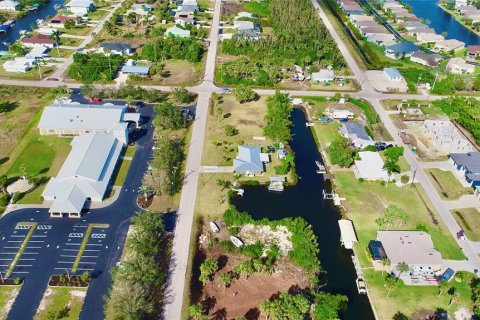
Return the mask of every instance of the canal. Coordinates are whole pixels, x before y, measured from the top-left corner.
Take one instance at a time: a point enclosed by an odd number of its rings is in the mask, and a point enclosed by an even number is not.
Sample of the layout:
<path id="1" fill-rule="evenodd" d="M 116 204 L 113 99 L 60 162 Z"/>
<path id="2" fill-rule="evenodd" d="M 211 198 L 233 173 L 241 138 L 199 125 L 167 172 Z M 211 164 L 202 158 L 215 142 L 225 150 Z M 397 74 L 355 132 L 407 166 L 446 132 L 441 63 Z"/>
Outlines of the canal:
<path id="1" fill-rule="evenodd" d="M 289 217 L 300 216 L 307 220 L 313 227 L 317 235 L 320 248 L 320 258 L 322 269 L 327 273 L 322 276 L 320 282 L 327 285 L 323 289 L 329 292 L 346 295 L 349 299 L 348 310 L 342 315 L 342 319 L 368 320 L 374 318 L 367 296 L 358 294 L 355 281 L 356 275 L 351 258 L 352 252 L 340 246 L 340 233 L 337 221 L 341 218 L 339 212 L 330 200 L 323 200 L 322 193 L 324 186 L 323 178 L 316 173 L 315 160 L 322 160 L 310 131 L 305 125 L 307 119 L 302 111 L 295 109 L 292 114 L 292 120 L 294 124 L 291 146 L 296 155 L 296 169 L 300 180 L 295 187 L 287 187 L 284 192 L 269 192 L 266 186 L 245 186 L 245 197 L 234 197 L 231 202 L 241 211 L 246 211 L 256 219 L 267 218 L 273 220 Z"/>
<path id="2" fill-rule="evenodd" d="M 456 39 L 462 41 L 467 45 L 480 44 L 480 37 L 457 21 L 448 13 L 438 6 L 438 0 L 402 0 L 413 8 L 413 13 L 419 18 L 430 21 L 430 25 L 436 32 L 438 34 L 445 32 L 447 33 L 446 39 Z"/>
<path id="3" fill-rule="evenodd" d="M 6 34 L 4 33 L 0 34 L 0 50 L 8 50 L 4 43 L 5 42 L 12 43 L 16 41 L 20 38 L 20 30 L 32 31 L 32 25 L 35 29 L 37 26 L 36 20 L 41 19 L 45 19 L 48 15 L 53 17 L 56 13 L 55 5 L 64 5 L 64 0 L 51 0 L 43 6 L 41 6 L 37 11 L 29 11 L 25 17 L 21 18 L 15 20 L 15 26 L 8 30 Z"/>

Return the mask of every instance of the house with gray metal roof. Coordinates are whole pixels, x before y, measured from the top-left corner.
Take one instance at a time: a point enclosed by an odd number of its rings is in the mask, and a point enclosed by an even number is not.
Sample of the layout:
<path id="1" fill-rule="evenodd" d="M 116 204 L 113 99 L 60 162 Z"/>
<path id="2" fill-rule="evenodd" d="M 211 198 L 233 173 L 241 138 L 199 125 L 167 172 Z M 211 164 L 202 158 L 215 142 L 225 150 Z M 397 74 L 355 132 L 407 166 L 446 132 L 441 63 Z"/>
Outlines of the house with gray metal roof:
<path id="1" fill-rule="evenodd" d="M 41 196 L 47 201 L 53 201 L 49 211 L 52 217 L 61 217 L 64 215 L 71 217 L 80 217 L 83 207 L 90 201 L 97 202 L 101 202 L 108 188 L 110 180 L 121 152 L 124 144 L 113 135 L 109 133 L 99 132 L 91 132 L 74 138 L 71 144 L 72 149 L 59 172 L 57 176 L 51 178 Z"/>
<path id="2" fill-rule="evenodd" d="M 101 43 L 100 46 L 102 52 L 106 54 L 111 54 L 122 55 L 128 55 L 130 54 L 132 49 L 131 45 L 119 43 Z"/>
<path id="3" fill-rule="evenodd" d="M 396 60 L 400 59 L 404 57 L 409 57 L 419 50 L 419 47 L 413 43 L 408 41 L 406 42 L 402 42 L 386 47 L 385 51 L 385 55 L 390 58 Z"/>
<path id="4" fill-rule="evenodd" d="M 464 176 L 467 183 L 475 189 L 476 187 L 480 187 L 480 152 L 470 152 L 466 153 L 451 153 L 449 156 L 449 160 L 454 167 L 458 175 Z"/>
<path id="5" fill-rule="evenodd" d="M 250 175 L 260 174 L 265 171 L 264 168 L 264 163 L 262 159 L 261 147 L 257 146 L 238 146 L 238 153 L 237 157 L 233 160 L 233 164 L 234 172 L 236 173 Z"/>
<path id="6" fill-rule="evenodd" d="M 139 113 L 127 113 L 127 106 L 123 105 L 103 104 L 83 104 L 60 101 L 45 107 L 38 125 L 41 135 L 76 136 L 93 132 L 99 132 L 110 133 L 121 142 L 124 144 L 128 143 L 128 122 L 134 122 L 137 126 L 141 118 Z"/>
<path id="7" fill-rule="evenodd" d="M 368 134 L 363 126 L 359 123 L 347 122 L 348 123 L 343 123 L 342 127 L 339 129 L 341 134 L 352 142 L 355 148 L 361 149 L 369 145 L 374 145 L 374 142 Z"/>

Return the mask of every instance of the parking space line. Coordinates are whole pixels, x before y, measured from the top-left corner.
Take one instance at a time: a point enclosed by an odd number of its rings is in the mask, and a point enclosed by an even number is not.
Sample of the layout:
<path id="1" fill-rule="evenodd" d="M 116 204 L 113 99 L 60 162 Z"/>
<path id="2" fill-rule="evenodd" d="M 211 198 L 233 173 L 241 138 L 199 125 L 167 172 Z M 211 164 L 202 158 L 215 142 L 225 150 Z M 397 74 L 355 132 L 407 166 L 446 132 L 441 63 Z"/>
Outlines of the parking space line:
<path id="1" fill-rule="evenodd" d="M 15 243 L 20 243 L 24 241 L 19 240 L 8 240 L 8 242 Z"/>
<path id="2" fill-rule="evenodd" d="M 23 254 L 39 254 L 39 252 L 23 252 Z"/>
<path id="3" fill-rule="evenodd" d="M 80 243 L 66 243 L 66 245 L 76 245 L 80 246 L 82 244 Z"/>
<path id="4" fill-rule="evenodd" d="M 24 239 L 22 244 L 18 251 L 16 253 L 12 261 L 10 266 L 7 271 L 5 275 L 7 277 L 11 276 L 11 275 L 15 269 L 16 265 L 18 261 L 21 257 L 23 253 L 27 253 L 24 251 L 27 246 L 29 241 L 34 234 L 36 227 L 38 224 L 35 222 L 31 223 L 27 223 L 30 227 L 27 234 L 22 236 Z M 27 225 L 26 222 L 25 225 Z"/>
<path id="5" fill-rule="evenodd" d="M 88 265 L 94 264 L 94 265 L 98 262 L 96 261 L 90 261 L 92 262 L 86 261 L 80 261 L 79 264 L 90 264 Z"/>
<path id="6" fill-rule="evenodd" d="M 11 237 L 18 237 L 25 238 L 26 235 L 11 235 Z"/>
<path id="7" fill-rule="evenodd" d="M 43 247 L 27 247 L 24 249 L 40 249 Z"/>
<path id="8" fill-rule="evenodd" d="M 21 258 L 21 259 L 18 260 L 20 261 L 35 261 L 36 259 L 25 258 Z"/>
<path id="9" fill-rule="evenodd" d="M 32 240 L 28 242 L 37 243 L 43 243 L 46 241 L 42 240 Z"/>
<path id="10" fill-rule="evenodd" d="M 47 235 L 34 235 L 31 237 L 36 238 L 47 237 Z"/>
<path id="11" fill-rule="evenodd" d="M 73 264 L 74 261 L 59 261 L 56 263 L 65 264 Z"/>
<path id="12" fill-rule="evenodd" d="M 77 268 L 77 271 L 92 271 L 95 269 L 91 268 Z"/>
<path id="13" fill-rule="evenodd" d="M 13 275 L 14 274 L 28 274 L 31 272 L 27 271 L 15 271 L 11 274 Z"/>
<path id="14" fill-rule="evenodd" d="M 84 251 L 94 252 L 98 252 L 101 250 L 97 249 L 86 249 Z"/>
<path id="15" fill-rule="evenodd" d="M 78 251 L 78 249 L 69 249 L 65 248 L 65 249 L 62 250 L 64 251 Z"/>
<path id="16" fill-rule="evenodd" d="M 16 267 L 30 267 L 33 265 L 21 265 L 17 264 Z"/>
<path id="17" fill-rule="evenodd" d="M 90 246 L 88 245 L 95 246 L 101 246 L 104 244 L 90 244 L 88 243 L 85 245 Z"/>
<path id="18" fill-rule="evenodd" d="M 59 255 L 62 257 L 71 257 L 75 258 L 77 256 L 73 255 Z"/>
<path id="19" fill-rule="evenodd" d="M 4 247 L 4 249 L 18 249 L 21 247 Z"/>
<path id="20" fill-rule="evenodd" d="M 9 253 L 5 252 L 0 252 L 0 254 L 6 254 L 10 255 L 11 254 L 16 255 L 16 252 L 7 252 Z"/>
<path id="21" fill-rule="evenodd" d="M 10 261 L 14 258 L 1 258 L 0 261 Z"/>
<path id="22" fill-rule="evenodd" d="M 82 258 L 98 258 L 98 256 L 87 256 L 83 255 Z"/>

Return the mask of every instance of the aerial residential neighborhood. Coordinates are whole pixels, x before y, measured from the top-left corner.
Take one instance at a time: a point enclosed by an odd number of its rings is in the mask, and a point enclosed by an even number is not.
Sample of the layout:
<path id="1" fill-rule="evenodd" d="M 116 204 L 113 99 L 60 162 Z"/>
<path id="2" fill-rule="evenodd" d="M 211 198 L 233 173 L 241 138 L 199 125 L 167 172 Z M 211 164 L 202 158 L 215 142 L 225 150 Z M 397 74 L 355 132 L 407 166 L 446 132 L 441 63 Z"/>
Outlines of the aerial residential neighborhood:
<path id="1" fill-rule="evenodd" d="M 63 2 L 40 0 L 0 0 L 0 289 L 0 319 L 223 319 L 414 320 L 439 319 L 474 320 L 480 315 L 480 2 L 460 0 L 192 0 L 162 1 L 72 0 Z"/>

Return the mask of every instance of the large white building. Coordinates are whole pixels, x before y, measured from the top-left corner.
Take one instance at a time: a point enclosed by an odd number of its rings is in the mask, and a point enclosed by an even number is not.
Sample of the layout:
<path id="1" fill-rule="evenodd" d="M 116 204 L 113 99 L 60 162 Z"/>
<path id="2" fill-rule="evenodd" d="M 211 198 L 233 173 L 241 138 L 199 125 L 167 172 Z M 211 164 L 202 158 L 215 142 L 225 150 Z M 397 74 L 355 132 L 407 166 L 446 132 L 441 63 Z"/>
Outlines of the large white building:
<path id="1" fill-rule="evenodd" d="M 124 144 L 111 134 L 100 132 L 90 132 L 90 133 L 75 137 L 72 142 L 72 149 L 59 172 L 57 176 L 51 178 L 42 194 L 43 198 L 48 201 L 53 201 L 49 211 L 52 217 L 62 217 L 65 213 L 70 217 L 80 217 L 81 212 L 87 201 L 101 202 L 106 192 L 117 161 L 121 153 Z"/>
<path id="2" fill-rule="evenodd" d="M 93 132 L 99 132 L 110 133 L 122 143 L 125 144 L 128 142 L 128 122 L 134 122 L 138 125 L 140 118 L 140 113 L 127 113 L 127 107 L 118 105 L 106 104 L 101 105 L 97 104 L 82 104 L 69 102 L 65 103 L 59 101 L 48 106 L 44 110 L 38 126 L 41 135 L 76 136 Z"/>

